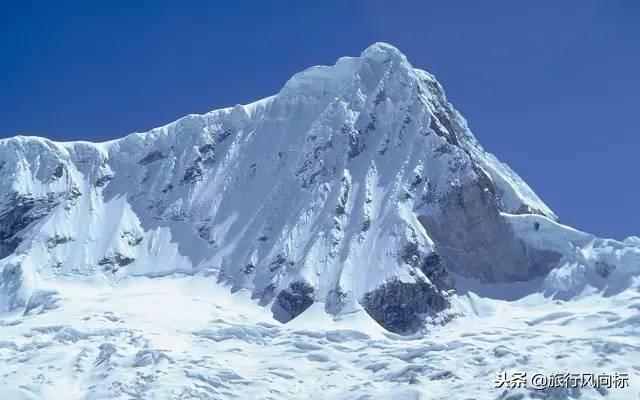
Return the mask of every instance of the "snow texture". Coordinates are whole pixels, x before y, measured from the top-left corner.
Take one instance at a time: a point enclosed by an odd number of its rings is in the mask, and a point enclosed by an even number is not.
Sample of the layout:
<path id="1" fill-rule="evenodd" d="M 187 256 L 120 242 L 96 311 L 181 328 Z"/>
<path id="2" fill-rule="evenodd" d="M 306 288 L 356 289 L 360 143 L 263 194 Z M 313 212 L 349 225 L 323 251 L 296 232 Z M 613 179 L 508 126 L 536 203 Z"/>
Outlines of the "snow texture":
<path id="1" fill-rule="evenodd" d="M 481 147 L 432 74 L 412 67 L 403 54 L 389 44 L 375 43 L 357 57 L 340 58 L 334 66 L 316 66 L 293 76 L 277 95 L 249 104 L 188 116 L 161 127 L 105 143 L 58 142 L 23 136 L 0 140 L 0 399 L 33 399 L 406 398 L 510 398 L 628 398 L 640 390 L 638 356 L 640 241 L 636 236 L 621 242 L 595 237 L 560 224 L 557 217 L 513 171 Z M 519 369 L 535 372 L 563 369 L 567 372 L 614 371 L 631 373 L 631 388 L 608 392 L 585 388 L 575 392 L 492 389 L 496 372 Z"/>

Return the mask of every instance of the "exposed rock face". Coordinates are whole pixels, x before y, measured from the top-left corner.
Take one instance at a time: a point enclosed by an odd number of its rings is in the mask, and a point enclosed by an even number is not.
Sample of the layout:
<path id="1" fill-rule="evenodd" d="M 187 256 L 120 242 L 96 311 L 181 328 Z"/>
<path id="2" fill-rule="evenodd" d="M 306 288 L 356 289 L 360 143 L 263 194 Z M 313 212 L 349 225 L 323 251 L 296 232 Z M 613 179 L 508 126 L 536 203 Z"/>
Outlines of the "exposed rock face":
<path id="1" fill-rule="evenodd" d="M 526 280 L 546 274 L 561 259 L 561 254 L 551 251 L 541 250 L 529 247 L 515 235 L 508 223 L 499 215 L 503 208 L 490 181 L 484 177 L 457 188 L 440 201 L 441 206 L 438 214 L 418 217 L 420 221 L 433 239 L 442 254 L 445 266 L 453 271 L 493 282 Z"/>
<path id="2" fill-rule="evenodd" d="M 453 279 L 446 268 L 440 255 L 434 251 L 428 254 L 421 250 L 416 243 L 410 242 L 400 251 L 400 257 L 405 264 L 411 266 L 420 271 L 437 287 L 444 290 L 448 290 L 453 289 L 454 285 Z"/>
<path id="3" fill-rule="evenodd" d="M 160 160 L 161 160 L 167 157 L 161 153 L 162 152 L 156 150 L 151 152 L 141 159 L 138 163 L 141 165 L 148 165 Z"/>
<path id="4" fill-rule="evenodd" d="M 298 281 L 291 283 L 287 289 L 281 291 L 276 298 L 276 302 L 274 305 L 274 316 L 282 322 L 286 322 L 298 316 L 313 304 L 314 300 L 313 296 L 314 288 L 307 283 Z"/>
<path id="5" fill-rule="evenodd" d="M 118 268 L 127 266 L 128 265 L 135 261 L 135 259 L 131 257 L 118 253 L 110 254 L 98 261 L 98 265 L 103 266 L 105 271 L 109 271 L 113 272 L 117 271 Z"/>
<path id="6" fill-rule="evenodd" d="M 325 311 L 330 314 L 334 315 L 338 315 L 342 310 L 345 306 L 348 298 L 348 294 L 343 291 L 340 287 L 330 291 L 327 295 L 325 303 Z"/>
<path id="7" fill-rule="evenodd" d="M 0 209 L 0 259 L 10 255 L 19 245 L 22 239 L 19 233 L 30 224 L 38 220 L 46 215 L 58 204 L 58 200 L 53 195 L 42 198 L 35 198 L 30 194 L 22 194 L 14 192 L 6 195 L 5 201 L 2 209 Z"/>
<path id="8" fill-rule="evenodd" d="M 384 284 L 377 289 L 366 294 L 362 300 L 362 304 L 366 311 L 382 326 L 392 332 L 401 333 L 413 332 L 421 327 L 424 317 L 433 315 L 444 310 L 449 306 L 449 302 L 445 294 L 437 287 L 419 278 L 416 282 L 410 283 L 393 280 Z"/>
<path id="9" fill-rule="evenodd" d="M 25 296 L 20 292 L 24 292 L 25 280 L 24 272 L 19 264 L 9 264 L 4 266 L 2 273 L 2 279 L 0 282 L 0 304 L 4 310 L 11 311 L 25 307 L 26 301 Z"/>
<path id="10" fill-rule="evenodd" d="M 455 287 L 450 271 L 491 281 L 525 280 L 546 273 L 560 257 L 559 251 L 536 248 L 518 238 L 504 214 L 534 213 L 554 219 L 554 214 L 516 174 L 479 146 L 463 119 L 447 101 L 442 88 L 431 74 L 413 67 L 402 53 L 390 45 L 378 42 L 357 57 L 343 57 L 333 66 L 311 68 L 292 77 L 277 95 L 251 104 L 189 116 L 145 133 L 136 133 L 108 143 L 56 143 L 40 138 L 17 137 L 0 141 L 0 193 L 10 193 L 0 200 L 0 267 L 3 271 L 3 308 L 24 307 L 38 287 L 27 287 L 14 273 L 45 280 L 71 274 L 87 275 L 100 274 L 109 279 L 135 275 L 157 276 L 173 273 L 215 272 L 218 280 L 229 283 L 232 290 L 248 289 L 261 306 L 270 307 L 278 319 L 288 322 L 316 302 L 323 302 L 327 313 L 336 314 L 365 309 L 380 324 L 399 333 L 417 329 L 423 319 L 448 307 L 448 293 Z"/>

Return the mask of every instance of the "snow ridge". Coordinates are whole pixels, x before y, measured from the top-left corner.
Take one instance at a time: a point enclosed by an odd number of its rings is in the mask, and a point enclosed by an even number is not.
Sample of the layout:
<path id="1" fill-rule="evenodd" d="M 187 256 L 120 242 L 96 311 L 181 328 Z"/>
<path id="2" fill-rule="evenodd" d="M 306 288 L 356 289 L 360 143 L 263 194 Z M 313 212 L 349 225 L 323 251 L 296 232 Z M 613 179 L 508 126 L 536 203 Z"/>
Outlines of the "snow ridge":
<path id="1" fill-rule="evenodd" d="M 452 318 L 453 274 L 489 283 L 524 281 L 547 276 L 546 291 L 570 295 L 603 277 L 596 272 L 568 281 L 557 273 L 568 264 L 594 269 L 607 259 L 606 277 L 620 275 L 621 281 L 637 273 L 636 267 L 617 267 L 637 258 L 637 243 L 582 239 L 581 232 L 565 236 L 566 228 L 555 222 L 556 216 L 514 172 L 479 145 L 464 120 L 447 101 L 443 89 L 431 74 L 413 67 L 399 50 L 385 43 L 374 43 L 358 57 L 341 57 L 334 66 L 315 66 L 293 76 L 277 95 L 252 103 L 185 117 L 161 127 L 102 143 L 76 142 L 59 143 L 36 137 L 17 137 L 0 140 L 0 268 L 3 272 L 0 306 L 6 311 L 25 310 L 30 302 L 53 307 L 56 295 L 47 288 L 52 281 L 75 276 L 116 283 L 128 277 L 205 273 L 234 290 L 249 290 L 257 303 L 270 309 L 277 321 L 290 321 L 314 304 L 322 304 L 329 315 L 343 315 L 363 309 L 387 330 L 404 333 L 420 330 L 425 320 Z"/>

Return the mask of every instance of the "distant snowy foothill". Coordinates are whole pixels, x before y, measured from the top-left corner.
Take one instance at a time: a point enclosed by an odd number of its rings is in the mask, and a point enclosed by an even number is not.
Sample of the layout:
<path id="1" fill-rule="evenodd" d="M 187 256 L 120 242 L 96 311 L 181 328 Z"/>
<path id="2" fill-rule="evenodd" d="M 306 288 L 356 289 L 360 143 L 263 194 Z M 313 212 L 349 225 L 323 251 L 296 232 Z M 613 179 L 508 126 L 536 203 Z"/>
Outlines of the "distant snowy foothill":
<path id="1" fill-rule="evenodd" d="M 597 237 L 566 226 L 515 172 L 481 147 L 432 74 L 413 67 L 394 46 L 377 42 L 357 57 L 341 57 L 334 66 L 315 66 L 293 76 L 278 94 L 253 103 L 185 117 L 162 127 L 103 143 L 51 141 L 43 138 L 21 136 L 0 140 L 0 399 L 67 399 L 376 398 L 437 399 L 630 398 L 640 391 L 640 343 L 640 239 L 634 236 L 621 242 Z M 629 388 L 493 388 L 496 372 L 519 370 L 534 372 L 617 371 L 632 374 Z"/>

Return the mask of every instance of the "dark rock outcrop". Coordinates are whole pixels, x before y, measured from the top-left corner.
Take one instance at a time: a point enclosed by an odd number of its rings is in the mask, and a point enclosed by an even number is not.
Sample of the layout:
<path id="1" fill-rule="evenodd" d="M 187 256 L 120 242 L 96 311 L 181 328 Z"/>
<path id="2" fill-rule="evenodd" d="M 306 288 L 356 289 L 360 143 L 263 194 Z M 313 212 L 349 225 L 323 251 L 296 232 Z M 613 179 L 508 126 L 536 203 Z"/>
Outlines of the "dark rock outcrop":
<path id="1" fill-rule="evenodd" d="M 371 317 L 382 326 L 389 331 L 402 334 L 416 331 L 424 325 L 424 319 L 448 308 L 450 303 L 446 295 L 431 284 L 420 278 L 415 282 L 403 282 L 395 279 L 387 282 L 375 290 L 368 293 L 361 299 L 360 303 Z"/>
<path id="2" fill-rule="evenodd" d="M 105 271 L 110 271 L 115 273 L 119 268 L 126 266 L 134 262 L 135 260 L 134 258 L 118 253 L 114 253 L 106 256 L 101 259 L 98 263 L 98 265 L 102 266 Z"/>
<path id="3" fill-rule="evenodd" d="M 113 175 L 105 175 L 100 177 L 96 180 L 95 185 L 97 187 L 103 187 L 107 184 L 113 179 Z"/>
<path id="4" fill-rule="evenodd" d="M 10 264 L 5 266 L 2 272 L 0 282 L 0 294 L 3 298 L 2 304 L 3 302 L 5 305 L 5 309 L 0 311 L 12 311 L 25 306 L 26 300 L 21 296 L 20 291 L 24 282 L 24 272 L 20 264 Z"/>
<path id="5" fill-rule="evenodd" d="M 186 169 L 184 174 L 179 184 L 185 184 L 193 182 L 201 181 L 203 179 L 204 171 L 199 159 L 194 164 Z"/>
<path id="6" fill-rule="evenodd" d="M 292 282 L 287 289 L 281 291 L 278 295 L 272 309 L 275 318 L 282 322 L 287 322 L 299 315 L 312 305 L 314 301 L 314 288 L 306 282 L 300 281 Z"/>
<path id="7" fill-rule="evenodd" d="M 62 177 L 64 173 L 65 169 L 64 165 L 62 164 L 58 164 L 53 173 L 53 179 L 58 179 Z"/>
<path id="8" fill-rule="evenodd" d="M 70 242 L 74 240 L 72 237 L 66 236 L 62 236 L 57 234 L 47 239 L 47 247 L 48 249 L 52 249 L 59 245 L 64 244 Z"/>
<path id="9" fill-rule="evenodd" d="M 334 315 L 338 315 L 342 310 L 345 304 L 347 298 L 347 294 L 339 287 L 335 289 L 330 291 L 327 296 L 325 302 L 325 310 L 330 314 Z"/>
<path id="10" fill-rule="evenodd" d="M 420 216 L 419 220 L 435 242 L 445 267 L 451 271 L 493 282 L 528 280 L 546 274 L 560 258 L 559 254 L 527 247 L 515 234 L 510 226 L 499 213 L 504 210 L 493 185 L 486 175 L 482 174 L 478 179 L 454 189 L 444 198 L 440 200 L 440 211 L 437 215 Z"/>
<path id="11" fill-rule="evenodd" d="M 58 199 L 52 194 L 44 198 L 36 198 L 27 194 L 14 193 L 7 194 L 3 209 L 0 214 L 0 259 L 10 255 L 18 246 L 22 240 L 18 233 L 30 224 L 40 219 L 49 213 L 58 203 Z"/>
<path id="12" fill-rule="evenodd" d="M 161 152 L 157 150 L 156 150 L 154 151 L 153 151 L 148 154 L 138 162 L 141 165 L 147 165 L 165 158 L 167 157 Z"/>

